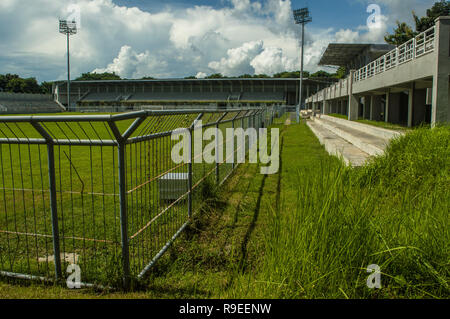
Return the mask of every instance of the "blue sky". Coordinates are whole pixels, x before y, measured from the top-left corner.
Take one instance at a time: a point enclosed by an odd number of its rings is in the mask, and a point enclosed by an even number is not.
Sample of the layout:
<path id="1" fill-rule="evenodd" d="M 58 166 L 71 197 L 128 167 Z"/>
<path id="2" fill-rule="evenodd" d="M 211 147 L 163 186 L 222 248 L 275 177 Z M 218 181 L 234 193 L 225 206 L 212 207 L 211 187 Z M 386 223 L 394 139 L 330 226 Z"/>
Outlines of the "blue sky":
<path id="1" fill-rule="evenodd" d="M 234 76 L 246 73 L 255 74 L 263 73 L 268 74 L 299 69 L 299 27 L 294 24 L 291 10 L 306 6 L 310 8 L 313 22 L 307 26 L 305 53 L 305 70 L 314 71 L 320 69 L 317 65 L 321 55 L 330 42 L 351 43 L 382 43 L 384 35 L 394 27 L 396 20 L 412 23 L 411 14 L 412 9 L 421 15 L 437 0 L 201 0 L 195 1 L 168 0 L 164 1 L 136 0 L 0 0 L 0 74 L 15 73 L 25 77 L 35 77 L 40 81 L 66 79 L 66 45 L 64 37 L 57 32 L 58 18 L 68 16 L 77 7 L 81 24 L 78 34 L 71 38 L 71 72 L 74 78 L 85 72 L 114 72 L 125 78 L 140 78 L 146 76 L 161 78 L 184 77 L 194 75 L 201 77 L 214 73 Z M 366 22 L 369 15 L 366 10 L 370 3 L 378 4 L 381 8 L 380 23 L 377 28 L 368 28 Z"/>

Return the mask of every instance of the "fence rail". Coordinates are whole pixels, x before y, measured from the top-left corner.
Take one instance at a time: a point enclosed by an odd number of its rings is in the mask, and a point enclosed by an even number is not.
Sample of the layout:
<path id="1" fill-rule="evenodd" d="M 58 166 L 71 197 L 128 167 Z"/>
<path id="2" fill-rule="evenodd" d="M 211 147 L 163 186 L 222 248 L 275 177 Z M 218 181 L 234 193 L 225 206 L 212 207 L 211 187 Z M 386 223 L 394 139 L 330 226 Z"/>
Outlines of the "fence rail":
<path id="1" fill-rule="evenodd" d="M 274 117 L 282 115 L 284 107 L 266 107 L 209 111 L 203 110 L 143 111 L 111 115 L 12 116 L 0 117 L 0 274 L 19 278 L 56 280 L 65 279 L 68 264 L 77 264 L 81 269 L 83 282 L 129 287 L 131 279 L 142 278 L 188 224 L 193 214 L 201 208 L 203 197 L 212 184 L 223 183 L 237 166 L 233 163 L 196 163 L 192 149 L 190 163 L 175 164 L 171 159 L 172 148 L 177 142 L 171 139 L 172 132 L 181 127 L 193 132 L 211 127 L 221 131 L 231 128 L 265 127 L 271 124 Z M 239 143 L 234 143 L 232 155 L 235 159 Z M 203 124 L 201 128 L 192 125 L 201 119 Z M 248 150 L 248 140 L 244 146 Z"/>
<path id="2" fill-rule="evenodd" d="M 435 35 L 435 25 L 429 29 L 391 51 L 360 69 L 355 72 L 353 80 L 356 82 L 364 80 L 386 71 L 417 58 L 434 51 Z"/>
<path id="3" fill-rule="evenodd" d="M 354 83 L 366 80 L 376 75 L 383 73 L 396 67 L 421 57 L 434 51 L 435 47 L 435 37 L 436 27 L 434 26 L 429 29 L 421 33 L 412 39 L 374 61 L 363 67 L 353 73 L 353 78 L 350 76 L 344 79 L 342 79 L 328 88 L 326 88 L 307 98 L 306 102 L 314 102 L 314 98 L 325 100 L 327 96 L 326 93 L 330 94 L 334 91 L 334 95 L 344 96 L 349 94 L 350 79 Z M 336 96 L 327 95 L 329 98 L 337 97 Z"/>

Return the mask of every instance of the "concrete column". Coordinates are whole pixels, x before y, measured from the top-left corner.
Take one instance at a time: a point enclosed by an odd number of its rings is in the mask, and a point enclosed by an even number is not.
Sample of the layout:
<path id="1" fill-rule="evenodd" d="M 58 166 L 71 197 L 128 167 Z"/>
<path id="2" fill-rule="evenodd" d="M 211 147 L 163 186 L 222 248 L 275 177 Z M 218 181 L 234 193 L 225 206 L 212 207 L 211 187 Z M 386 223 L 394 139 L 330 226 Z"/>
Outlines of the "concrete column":
<path id="1" fill-rule="evenodd" d="M 356 120 L 358 119 L 358 115 L 359 99 L 356 95 L 353 95 L 353 81 L 355 70 L 351 70 L 350 73 L 350 86 L 349 90 L 348 111 L 348 120 Z"/>
<path id="2" fill-rule="evenodd" d="M 435 49 L 437 63 L 435 65 L 433 80 L 432 99 L 431 122 L 431 126 L 434 127 L 439 123 L 450 122 L 450 87 L 449 82 L 450 58 L 450 17 L 440 17 L 436 20 Z"/>
<path id="3" fill-rule="evenodd" d="M 401 94 L 403 93 L 390 93 L 389 100 L 389 108 L 387 112 L 388 120 L 388 122 L 392 123 L 397 124 L 400 122 L 400 114 Z"/>
<path id="4" fill-rule="evenodd" d="M 371 105 L 371 96 L 366 96 L 364 97 L 363 114 L 363 118 L 366 119 L 370 119 Z"/>
<path id="5" fill-rule="evenodd" d="M 427 108 L 426 103 L 427 89 L 419 89 L 421 90 L 416 89 L 415 91 L 414 89 L 413 106 L 413 117 L 412 124 L 413 126 L 418 125 L 422 123 L 427 122 L 426 115 L 426 110 Z M 430 120 L 429 118 L 428 121 Z"/>
<path id="6" fill-rule="evenodd" d="M 411 85 L 411 87 L 408 91 L 408 110 L 407 125 L 408 127 L 412 127 L 413 123 L 413 113 L 414 97 L 415 85 L 414 81 Z"/>
<path id="7" fill-rule="evenodd" d="M 370 116 L 370 120 L 379 121 L 383 120 L 382 119 L 381 114 L 382 113 L 381 96 L 377 95 L 373 95 L 372 97 L 371 95 L 371 101 Z"/>
<path id="8" fill-rule="evenodd" d="M 323 111 L 322 113 L 326 115 L 326 114 L 330 114 L 331 112 L 331 102 L 330 100 L 326 100 L 325 102 L 324 100 L 324 106 Z"/>
<path id="9" fill-rule="evenodd" d="M 390 89 L 388 89 L 386 95 L 386 101 L 384 113 L 384 119 L 386 123 L 389 121 L 389 115 L 390 99 Z"/>

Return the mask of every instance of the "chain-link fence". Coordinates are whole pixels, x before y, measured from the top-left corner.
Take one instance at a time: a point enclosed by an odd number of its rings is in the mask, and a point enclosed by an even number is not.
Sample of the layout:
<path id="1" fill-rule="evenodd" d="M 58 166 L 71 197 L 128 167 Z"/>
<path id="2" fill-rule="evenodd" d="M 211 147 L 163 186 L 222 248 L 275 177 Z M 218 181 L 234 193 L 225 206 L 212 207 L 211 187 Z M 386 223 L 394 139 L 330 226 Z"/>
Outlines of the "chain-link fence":
<path id="1" fill-rule="evenodd" d="M 222 183 L 232 172 L 237 164 L 226 161 L 210 164 L 196 161 L 191 147 L 190 161 L 177 164 L 171 158 L 172 150 L 177 141 L 170 138 L 175 129 L 184 128 L 192 133 L 212 127 L 223 132 L 228 128 L 268 127 L 274 117 L 282 115 L 284 108 L 280 107 L 212 111 L 195 110 L 171 111 L 143 111 L 111 115 L 12 116 L 0 117 L 0 274 L 12 277 L 48 280 L 61 280 L 67 276 L 66 268 L 72 264 L 79 266 L 83 282 L 87 283 L 129 286 L 132 279 L 142 278 L 188 224 L 192 216 L 202 206 L 205 186 Z M 233 158 L 238 153 L 239 143 L 233 143 Z M 201 119 L 203 126 L 197 125 Z"/>

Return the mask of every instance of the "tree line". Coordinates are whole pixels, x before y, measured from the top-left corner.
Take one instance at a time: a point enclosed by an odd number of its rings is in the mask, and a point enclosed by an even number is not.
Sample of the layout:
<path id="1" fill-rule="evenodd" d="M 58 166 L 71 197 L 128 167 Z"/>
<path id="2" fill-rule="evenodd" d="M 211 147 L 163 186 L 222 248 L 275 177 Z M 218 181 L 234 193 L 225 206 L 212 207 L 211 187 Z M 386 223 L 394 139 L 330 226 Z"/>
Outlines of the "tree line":
<path id="1" fill-rule="evenodd" d="M 0 74 L 0 92 L 21 93 L 44 94 L 51 94 L 52 88 L 52 82 L 43 82 L 39 85 L 35 77 L 27 78 L 22 78 L 16 74 Z"/>
<path id="2" fill-rule="evenodd" d="M 413 10 L 412 13 L 415 24 L 415 31 L 407 23 L 398 21 L 396 22 L 397 26 L 394 30 L 394 33 L 390 34 L 388 33 L 384 38 L 387 43 L 395 45 L 400 45 L 408 41 L 418 35 L 418 34 L 427 30 L 435 25 L 435 21 L 438 17 L 443 16 L 450 16 L 450 1 L 441 0 L 441 1 L 435 3 L 431 8 L 426 11 L 426 16 L 419 18 Z"/>

